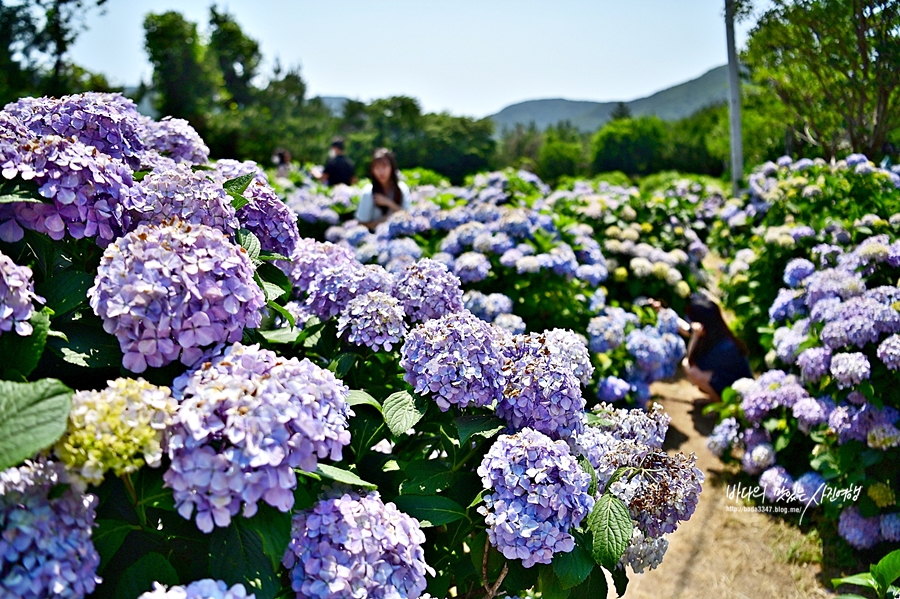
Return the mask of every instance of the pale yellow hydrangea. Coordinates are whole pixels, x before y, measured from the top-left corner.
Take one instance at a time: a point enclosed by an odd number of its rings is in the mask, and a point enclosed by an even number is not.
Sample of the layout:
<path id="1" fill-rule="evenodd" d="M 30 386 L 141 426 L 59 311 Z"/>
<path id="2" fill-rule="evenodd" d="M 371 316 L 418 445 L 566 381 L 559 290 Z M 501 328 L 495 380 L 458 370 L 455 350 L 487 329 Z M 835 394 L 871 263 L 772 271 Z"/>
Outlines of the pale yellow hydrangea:
<path id="1" fill-rule="evenodd" d="M 891 507 L 896 504 L 896 498 L 893 491 L 890 486 L 882 482 L 877 482 L 869 487 L 867 491 L 868 496 L 872 499 L 879 508 Z"/>
<path id="2" fill-rule="evenodd" d="M 171 425 L 177 405 L 168 387 L 158 387 L 141 379 L 119 378 L 100 391 L 79 391 L 73 396 L 67 431 L 55 447 L 56 454 L 70 469 L 76 471 L 89 482 L 100 485 L 106 471 L 112 470 L 116 476 L 136 471 L 146 464 L 152 467 L 159 466 L 163 453 L 163 444 L 167 427 Z"/>

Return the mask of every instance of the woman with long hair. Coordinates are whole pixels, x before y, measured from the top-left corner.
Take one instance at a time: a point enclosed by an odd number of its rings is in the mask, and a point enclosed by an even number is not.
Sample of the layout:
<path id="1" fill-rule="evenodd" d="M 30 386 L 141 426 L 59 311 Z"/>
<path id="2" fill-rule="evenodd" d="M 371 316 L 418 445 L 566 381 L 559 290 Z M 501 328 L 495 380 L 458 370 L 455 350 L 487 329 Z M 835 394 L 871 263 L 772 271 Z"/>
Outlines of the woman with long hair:
<path id="1" fill-rule="evenodd" d="M 740 378 L 752 378 L 752 372 L 747 357 L 748 352 L 746 347 L 731 331 L 725 322 L 718 306 L 707 297 L 699 293 L 692 296 L 686 311 L 691 323 L 690 327 L 691 335 L 687 350 L 687 355 L 682 364 L 689 380 L 716 401 L 720 400 L 721 392 Z"/>
<path id="2" fill-rule="evenodd" d="M 395 212 L 409 208 L 410 192 L 406 184 L 399 180 L 399 171 L 394 153 L 385 148 L 379 148 L 374 153 L 368 168 L 368 173 L 371 183 L 363 191 L 356 213 L 356 219 L 362 224 L 372 229 Z"/>

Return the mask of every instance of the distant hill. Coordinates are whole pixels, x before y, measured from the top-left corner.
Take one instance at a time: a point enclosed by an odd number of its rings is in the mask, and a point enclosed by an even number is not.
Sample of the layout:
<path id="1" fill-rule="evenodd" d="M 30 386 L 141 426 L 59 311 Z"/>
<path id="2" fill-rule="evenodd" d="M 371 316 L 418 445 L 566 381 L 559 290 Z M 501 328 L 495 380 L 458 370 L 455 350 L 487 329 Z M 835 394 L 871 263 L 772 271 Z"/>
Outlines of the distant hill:
<path id="1" fill-rule="evenodd" d="M 546 99 L 522 102 L 507 107 L 491 117 L 496 124 L 498 133 L 505 128 L 513 128 L 518 124 L 527 125 L 533 121 L 540 130 L 567 120 L 582 131 L 594 131 L 608 121 L 618 102 L 573 101 L 562 99 Z M 698 78 L 661 91 L 647 97 L 624 102 L 634 116 L 654 115 L 666 120 L 676 120 L 690 115 L 702 108 L 727 101 L 728 85 L 726 66 L 720 66 L 709 71 Z"/>

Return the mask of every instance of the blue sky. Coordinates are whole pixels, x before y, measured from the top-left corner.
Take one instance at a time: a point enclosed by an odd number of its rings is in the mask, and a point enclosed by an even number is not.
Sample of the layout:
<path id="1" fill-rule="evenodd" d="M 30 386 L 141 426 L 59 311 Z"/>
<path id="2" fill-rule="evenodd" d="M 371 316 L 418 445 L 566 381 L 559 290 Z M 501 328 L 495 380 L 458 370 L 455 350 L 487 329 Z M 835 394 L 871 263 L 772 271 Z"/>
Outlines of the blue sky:
<path id="1" fill-rule="evenodd" d="M 342 0 L 219 0 L 218 6 L 234 14 L 246 33 L 260 42 L 266 62 L 264 72 L 270 72 L 276 56 L 284 66 L 299 66 L 310 95 L 343 96 L 364 100 L 401 94 L 417 97 L 425 110 L 480 117 L 492 114 L 510 104 L 530 99 L 551 98 L 604 101 L 636 99 L 697 76 L 727 61 L 722 0 Z M 206 30 L 211 0 L 107 0 L 105 14 L 93 11 L 71 54 L 76 63 L 105 74 L 117 85 L 135 85 L 142 79 L 148 82 L 152 72 L 143 49 L 143 18 L 146 13 L 177 10 Z M 744 45 L 752 22 L 738 24 L 738 46 Z"/>

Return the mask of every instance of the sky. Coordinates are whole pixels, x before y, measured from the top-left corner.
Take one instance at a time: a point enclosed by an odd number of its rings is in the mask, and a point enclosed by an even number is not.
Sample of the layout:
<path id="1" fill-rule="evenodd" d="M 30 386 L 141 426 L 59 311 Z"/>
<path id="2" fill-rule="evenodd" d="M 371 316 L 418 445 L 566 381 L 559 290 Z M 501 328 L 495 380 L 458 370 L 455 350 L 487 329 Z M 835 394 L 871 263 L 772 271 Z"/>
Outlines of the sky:
<path id="1" fill-rule="evenodd" d="M 601 101 L 633 100 L 697 77 L 727 61 L 723 0 L 318 0 L 218 0 L 218 7 L 233 14 L 245 33 L 259 42 L 264 57 L 263 74 L 270 74 L 277 57 L 283 67 L 299 67 L 310 96 L 342 96 L 365 101 L 396 95 L 417 97 L 424 111 L 479 117 L 490 116 L 508 105 L 527 100 L 550 98 Z M 72 50 L 72 59 L 83 67 L 105 74 L 113 84 L 129 86 L 151 80 L 152 70 L 143 47 L 143 17 L 149 12 L 178 11 L 207 31 L 211 0 L 107 0 L 103 14 L 95 9 L 86 17 L 87 30 L 81 34 Z M 737 25 L 737 46 L 743 47 L 753 20 Z"/>

